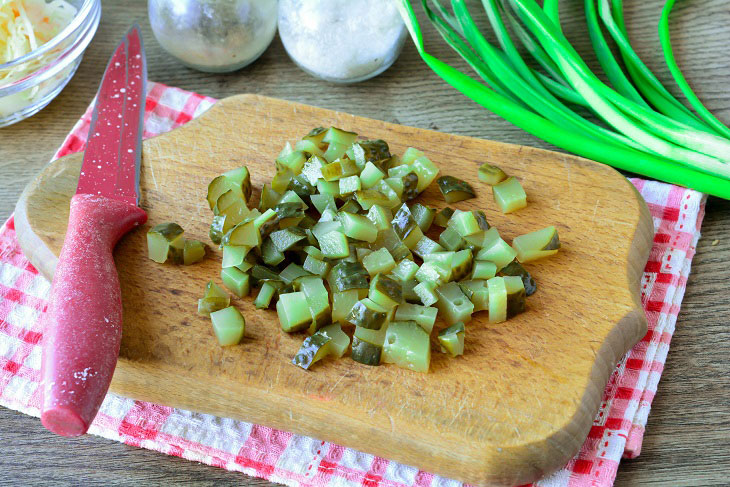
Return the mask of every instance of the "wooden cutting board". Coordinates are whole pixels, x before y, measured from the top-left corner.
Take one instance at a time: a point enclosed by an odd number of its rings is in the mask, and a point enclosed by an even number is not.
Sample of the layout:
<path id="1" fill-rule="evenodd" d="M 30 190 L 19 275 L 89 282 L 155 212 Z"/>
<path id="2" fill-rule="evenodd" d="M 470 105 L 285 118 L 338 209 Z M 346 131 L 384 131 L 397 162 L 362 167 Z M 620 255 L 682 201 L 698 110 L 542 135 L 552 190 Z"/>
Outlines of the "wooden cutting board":
<path id="1" fill-rule="evenodd" d="M 222 100 L 203 116 L 172 132 L 144 142 L 141 176 L 141 205 L 149 214 L 149 223 L 125 237 L 115 249 L 124 302 L 124 330 L 120 355 L 111 390 L 132 398 L 254 422 L 334 442 L 477 485 L 526 483 L 563 466 L 578 450 L 588 432 L 614 364 L 647 330 L 639 295 L 639 281 L 652 240 L 652 220 L 641 197 L 626 179 L 609 167 L 569 155 L 408 127 L 259 96 L 243 95 Z M 188 236 L 206 241 L 212 216 L 205 199 L 207 183 L 220 173 L 243 164 L 251 170 L 255 202 L 261 185 L 275 174 L 273 161 L 286 141 L 294 142 L 313 127 L 334 125 L 370 138 L 384 138 L 398 155 L 409 146 L 421 148 L 443 171 L 471 182 L 479 198 L 453 205 L 462 209 L 482 209 L 506 239 L 553 224 L 558 227 L 563 249 L 555 257 L 528 265 L 538 284 L 538 292 L 529 298 L 527 312 L 505 323 L 488 324 L 482 312 L 468 325 L 465 356 L 452 359 L 434 349 L 430 374 L 419 374 L 388 365 L 368 368 L 347 358 L 325 361 L 305 372 L 289 362 L 303 340 L 302 334 L 288 335 L 281 331 L 274 311 L 256 311 L 250 298 L 233 300 L 247 318 L 246 337 L 240 346 L 218 347 L 208 319 L 196 315 L 196 305 L 208 279 L 219 281 L 221 253 L 213 247 L 204 262 L 188 267 L 156 264 L 147 258 L 145 234 L 150 225 L 168 221 L 180 222 Z M 16 227 L 21 246 L 32 263 L 50 280 L 65 233 L 69 198 L 74 194 L 82 158 L 78 153 L 51 163 L 25 190 L 16 208 Z M 492 200 L 491 189 L 476 180 L 477 166 L 484 161 L 499 165 L 520 179 L 529 197 L 529 207 L 509 216 L 500 213 Z M 434 183 L 419 200 L 440 208 L 445 205 Z"/>

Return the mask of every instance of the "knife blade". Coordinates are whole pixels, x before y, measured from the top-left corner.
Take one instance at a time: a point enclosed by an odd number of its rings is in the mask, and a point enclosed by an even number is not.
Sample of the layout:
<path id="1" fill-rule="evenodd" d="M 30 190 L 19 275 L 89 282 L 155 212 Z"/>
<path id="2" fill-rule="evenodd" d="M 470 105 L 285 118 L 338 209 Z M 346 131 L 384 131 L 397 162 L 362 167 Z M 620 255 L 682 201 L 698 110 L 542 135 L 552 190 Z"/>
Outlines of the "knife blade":
<path id="1" fill-rule="evenodd" d="M 71 200 L 68 228 L 53 279 L 43 335 L 41 375 L 42 399 L 41 422 L 49 431 L 65 436 L 77 436 L 85 433 L 99 410 L 110 384 L 118 357 L 122 331 L 122 306 L 120 285 L 112 253 L 118 240 L 130 230 L 146 221 L 148 215 L 138 206 L 139 196 L 139 176 L 146 83 L 146 64 L 143 44 L 139 26 L 134 25 L 126 34 L 115 50 L 107 66 L 97 95 L 76 193 Z"/>

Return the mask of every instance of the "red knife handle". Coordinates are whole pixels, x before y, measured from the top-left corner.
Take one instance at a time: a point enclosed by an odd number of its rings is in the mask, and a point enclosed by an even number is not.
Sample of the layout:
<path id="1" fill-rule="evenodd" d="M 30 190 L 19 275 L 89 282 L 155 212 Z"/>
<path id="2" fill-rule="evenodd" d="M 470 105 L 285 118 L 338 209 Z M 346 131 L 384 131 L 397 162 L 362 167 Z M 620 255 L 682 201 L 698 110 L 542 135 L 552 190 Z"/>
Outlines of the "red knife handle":
<path id="1" fill-rule="evenodd" d="M 98 411 L 109 387 L 118 357 L 122 333 L 122 306 L 120 286 L 112 252 L 118 240 L 127 232 L 146 221 L 147 214 L 135 205 L 96 195 L 78 194 L 71 199 L 68 229 L 56 269 L 51 289 L 50 303 L 45 318 L 41 375 L 43 388 L 42 423 L 48 430 L 63 436 L 77 436 L 85 433 Z"/>

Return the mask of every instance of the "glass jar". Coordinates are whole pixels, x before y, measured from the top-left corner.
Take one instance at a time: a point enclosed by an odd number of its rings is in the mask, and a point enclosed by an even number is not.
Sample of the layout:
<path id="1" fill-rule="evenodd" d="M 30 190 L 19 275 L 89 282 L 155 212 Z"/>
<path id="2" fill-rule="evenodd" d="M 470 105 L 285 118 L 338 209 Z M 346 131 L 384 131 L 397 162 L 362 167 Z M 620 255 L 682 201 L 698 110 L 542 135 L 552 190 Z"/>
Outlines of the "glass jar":
<path id="1" fill-rule="evenodd" d="M 327 81 L 342 83 L 352 83 L 372 78 L 389 68 L 399 56 L 404 44 L 407 32 L 394 1 L 390 0 L 280 0 L 278 13 L 279 33 L 288 55 L 301 69 L 314 76 Z"/>
<path id="2" fill-rule="evenodd" d="M 277 7 L 277 0 L 148 0 L 149 18 L 154 35 L 161 46 L 184 64 L 200 71 L 221 73 L 235 71 L 251 63 L 261 56 L 274 38 L 277 27 L 276 15 Z"/>

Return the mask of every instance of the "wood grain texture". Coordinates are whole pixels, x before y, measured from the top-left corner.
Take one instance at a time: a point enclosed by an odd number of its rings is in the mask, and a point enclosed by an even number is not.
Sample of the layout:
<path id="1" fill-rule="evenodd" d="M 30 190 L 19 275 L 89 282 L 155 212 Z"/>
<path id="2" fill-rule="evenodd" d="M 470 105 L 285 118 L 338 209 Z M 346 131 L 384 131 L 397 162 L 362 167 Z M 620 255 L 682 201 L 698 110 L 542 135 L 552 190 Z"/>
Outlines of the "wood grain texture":
<path id="1" fill-rule="evenodd" d="M 478 485 L 511 485 L 531 481 L 563 465 L 580 447 L 595 416 L 603 389 L 617 360 L 647 332 L 639 297 L 639 281 L 654 233 L 647 207 L 632 185 L 613 169 L 584 159 L 536 149 L 438 133 L 254 95 L 242 95 L 222 100 L 201 117 L 174 131 L 143 142 L 140 206 L 148 213 L 149 223 L 121 240 L 115 253 L 122 288 L 124 321 L 120 360 L 110 389 L 127 397 L 273 426 L 349 446 Z M 219 275 L 221 252 L 211 249 L 209 258 L 198 266 L 157 265 L 146 257 L 145 230 L 162 221 L 178 221 L 194 238 L 205 238 L 212 215 L 204 198 L 208 184 L 216 175 L 245 163 L 250 170 L 255 194 L 274 174 L 273 159 L 287 140 L 293 142 L 317 125 L 340 127 L 369 137 L 386 139 L 398 155 L 411 145 L 422 150 L 447 173 L 465 179 L 477 188 L 477 198 L 454 206 L 464 209 L 482 209 L 506 239 L 555 223 L 564 246 L 558 256 L 529 266 L 540 289 L 529 301 L 529 311 L 505 324 L 489 325 L 483 313 L 470 324 L 466 355 L 457 361 L 435 353 L 429 375 L 408 372 L 391 365 L 372 368 L 346 360 L 324 362 L 309 374 L 288 363 L 301 344 L 301 335 L 287 335 L 279 329 L 274 311 L 255 310 L 252 297 L 234 301 L 247 318 L 247 337 L 242 346 L 221 348 L 214 339 L 209 321 L 193 311 L 207 281 Z M 53 162 L 27 187 L 16 206 L 16 229 L 23 252 L 41 272 L 50 277 L 64 237 L 69 204 L 80 171 L 81 153 Z M 476 177 L 476 165 L 487 160 L 519 178 L 530 198 L 529 208 L 504 216 L 492 201 L 491 193 Z M 434 183 L 418 200 L 434 208 L 446 206 Z"/>
<path id="2" fill-rule="evenodd" d="M 424 128 L 542 147 L 549 147 L 456 94 L 425 67 L 409 44 L 393 68 L 374 80 L 348 87 L 335 86 L 309 78 L 289 61 L 278 39 L 257 63 L 233 75 L 207 75 L 184 68 L 164 53 L 152 39 L 146 20 L 146 2 L 139 0 L 127 2 L 105 2 L 101 27 L 72 83 L 45 111 L 17 125 L 0 130 L 0 217 L 8 217 L 24 185 L 37 174 L 93 97 L 106 61 L 116 43 L 132 21 L 142 22 L 150 60 L 150 78 L 218 97 L 243 92 L 260 93 Z M 730 400 L 726 394 L 730 384 L 730 339 L 726 325 L 730 320 L 730 308 L 724 288 L 730 273 L 725 263 L 730 257 L 726 236 L 730 228 L 730 207 L 727 202 L 710 199 L 703 231 L 669 357 L 650 416 L 641 458 L 622 462 L 616 485 L 726 485 L 730 467 Z M 189 482 L 217 484 L 271 485 L 260 480 L 94 437 L 71 440 L 48 434 L 34 418 L 0 408 L 0 436 L 7 446 L 0 457 L 1 485 L 76 485 L 80 483 L 106 485 L 168 484 Z M 730 95 L 726 87 L 730 72 L 724 48 L 730 43 L 730 15 L 725 0 L 678 3 L 674 16 L 672 33 L 678 60 L 693 87 L 712 111 L 727 123 L 730 119 Z M 661 3 L 656 0 L 645 2 L 624 2 L 630 35 L 641 56 L 663 81 L 669 81 L 654 31 Z M 582 54 L 590 52 L 581 3 L 561 2 L 564 29 Z M 430 50 L 446 60 L 459 61 L 429 28 L 425 31 Z M 670 81 L 667 85 L 674 94 L 678 92 Z"/>

